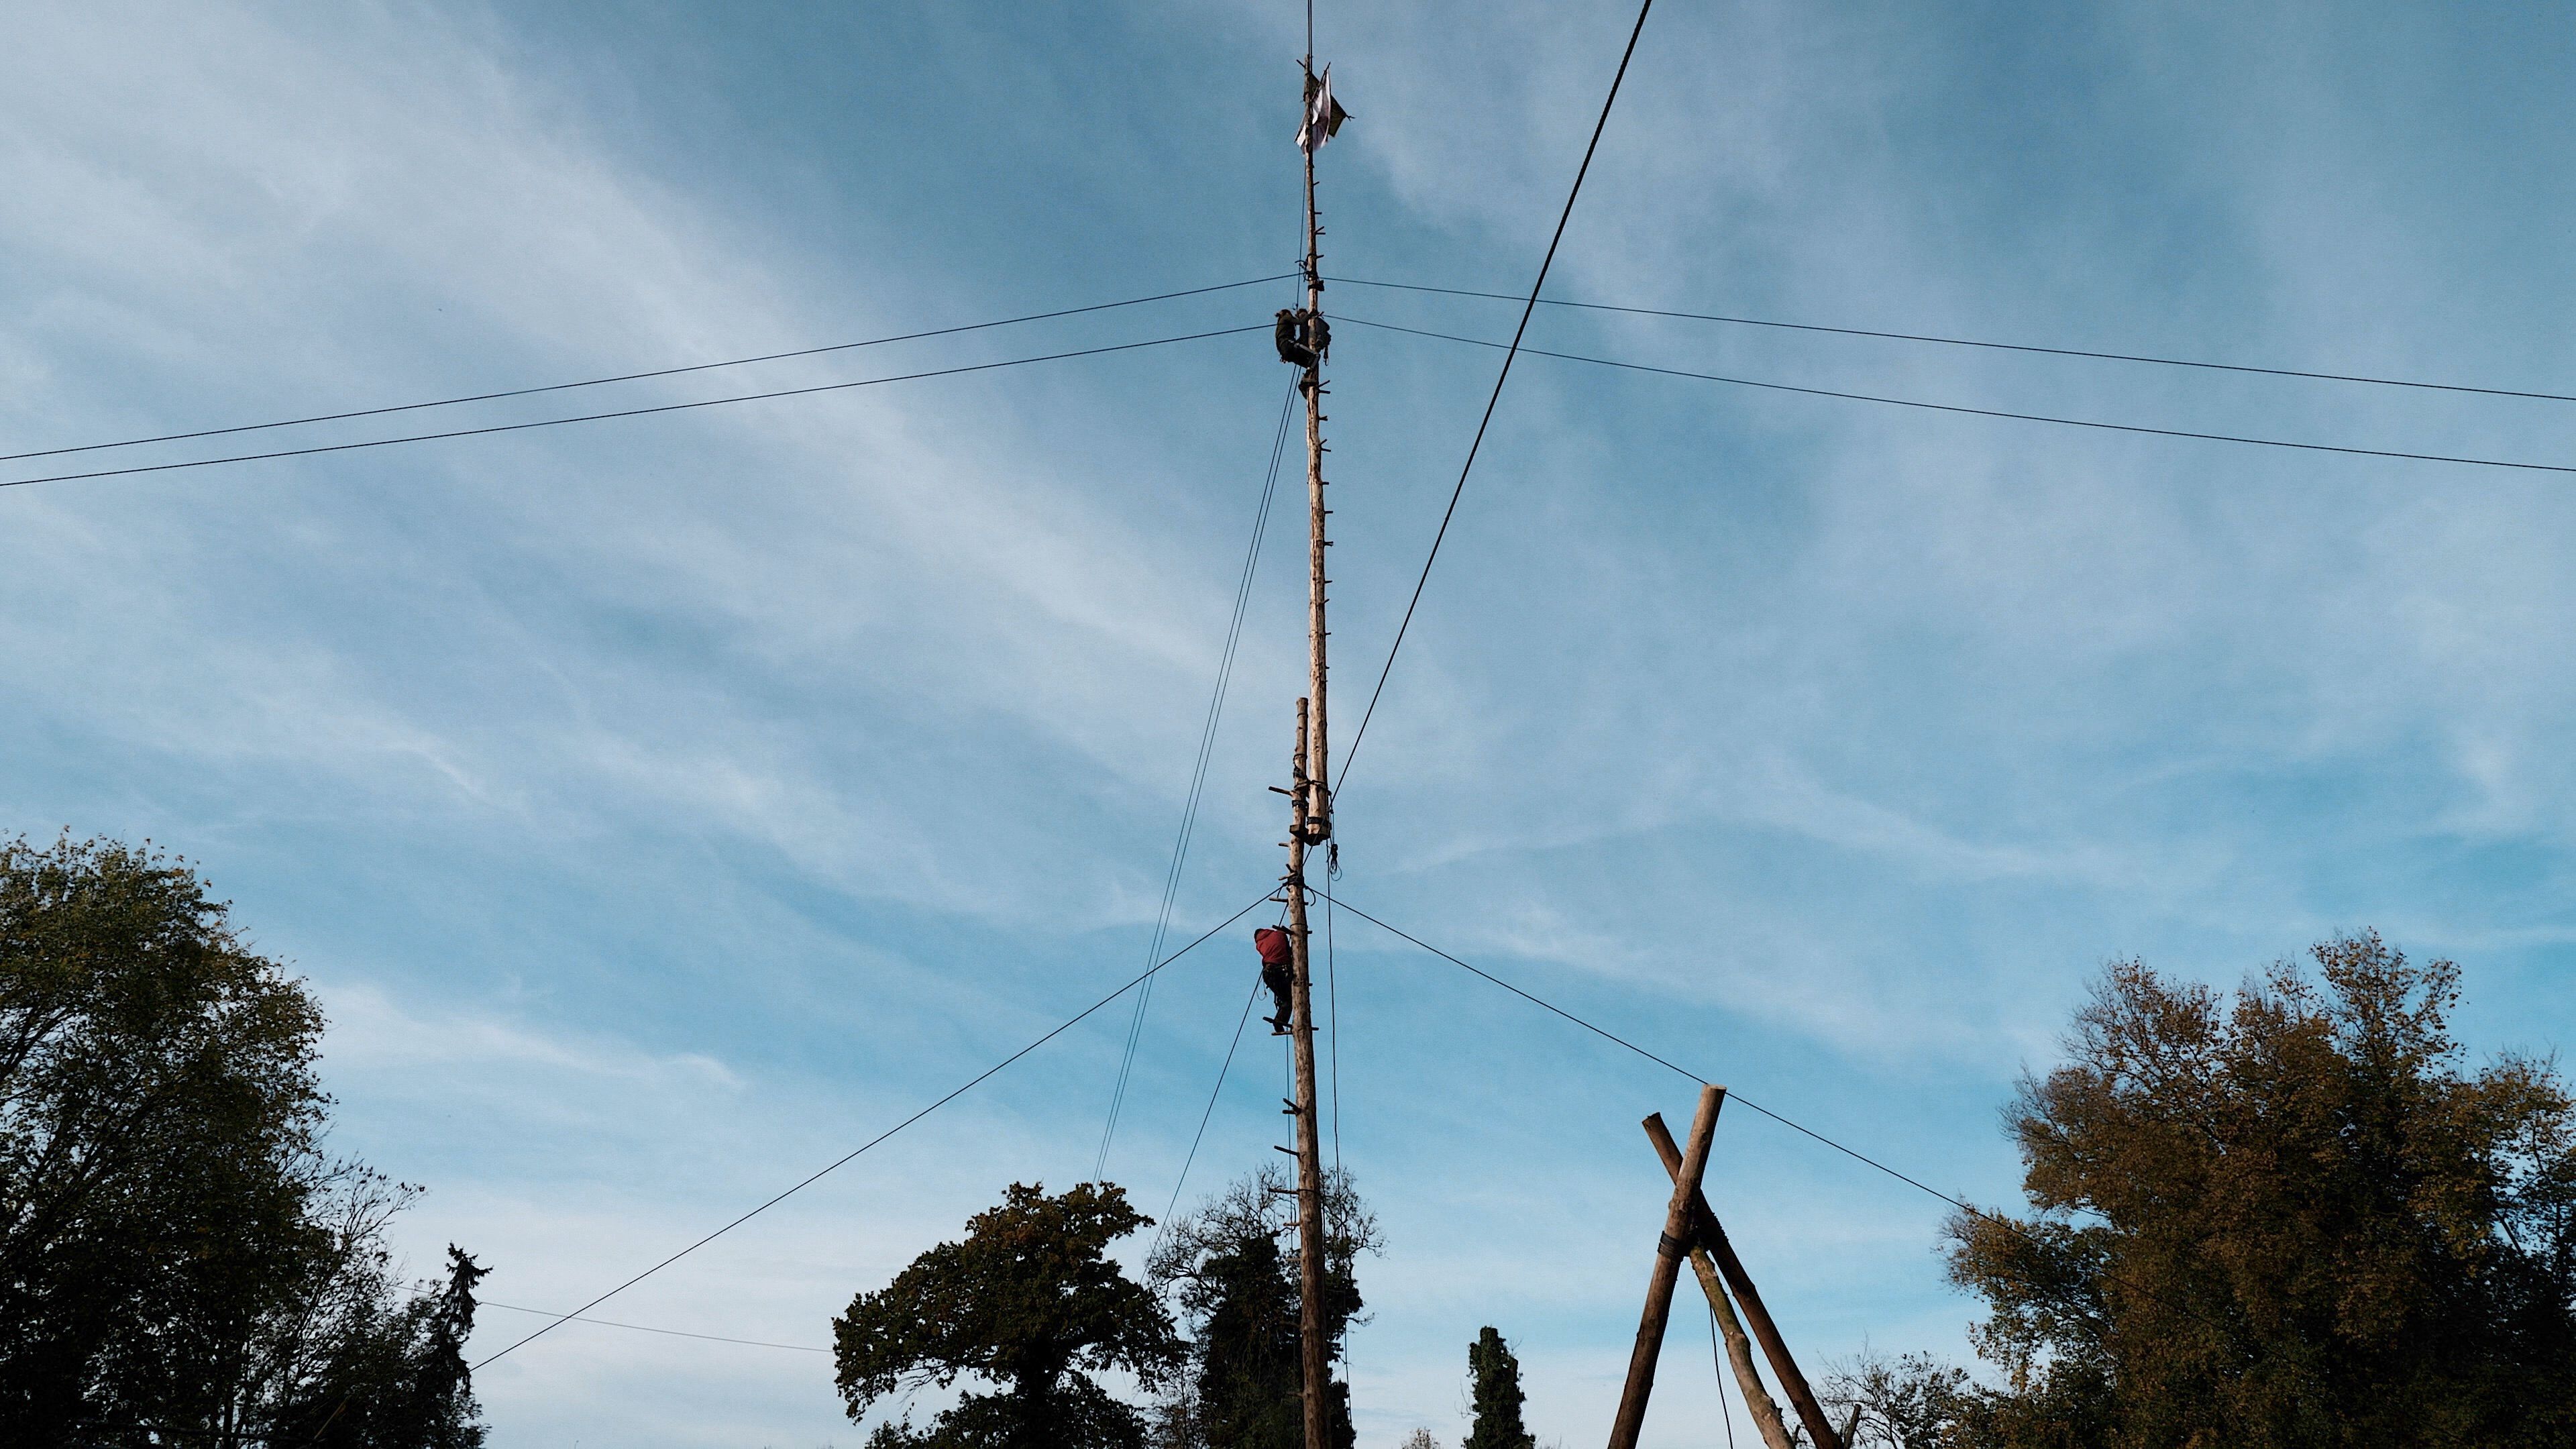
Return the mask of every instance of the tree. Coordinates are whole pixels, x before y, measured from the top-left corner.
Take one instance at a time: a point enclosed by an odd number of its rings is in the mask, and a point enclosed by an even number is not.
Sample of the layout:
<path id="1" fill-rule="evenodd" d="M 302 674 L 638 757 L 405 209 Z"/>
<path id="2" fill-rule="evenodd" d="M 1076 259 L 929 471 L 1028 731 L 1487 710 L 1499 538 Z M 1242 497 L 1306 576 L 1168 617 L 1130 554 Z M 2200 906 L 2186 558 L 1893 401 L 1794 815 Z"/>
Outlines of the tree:
<path id="1" fill-rule="evenodd" d="M 2314 947 L 2314 976 L 2285 962 L 2233 995 L 2165 980 L 2136 961 L 2113 964 L 2076 1020 L 2066 1066 L 2023 1084 L 2008 1120 L 2023 1157 L 2032 1217 L 1961 1214 L 1951 1222 L 1951 1275 L 1992 1309 L 1975 1342 L 2006 1379 L 1996 1390 L 1950 1385 L 1948 1442 L 1974 1445 L 2273 1446 L 2562 1444 L 2576 1441 L 2576 1111 L 2549 1063 L 2510 1056 L 2468 1072 L 2446 1022 L 2458 996 L 2458 969 L 2446 960 L 2418 967 L 2368 933 Z"/>
<path id="2" fill-rule="evenodd" d="M 400 1298 L 376 1283 L 350 1295 L 318 1371 L 303 1376 L 304 1391 L 275 1415 L 271 1442 L 310 1444 L 325 1449 L 468 1449 L 483 1442 L 463 1351 L 475 1310 L 473 1286 L 490 1271 L 450 1244 L 448 1277 L 438 1291 Z M 385 1261 L 380 1248 L 370 1255 L 379 1273 Z"/>
<path id="3" fill-rule="evenodd" d="M 1836 1422 L 1851 1426 L 1844 1436 L 1851 1449 L 1949 1449 L 1960 1442 L 1960 1415 L 1973 1402 L 1974 1390 L 1966 1371 L 1924 1355 L 1908 1355 L 1893 1361 L 1865 1353 L 1854 1363 L 1829 1373 L 1820 1394 Z"/>
<path id="4" fill-rule="evenodd" d="M 1275 1237 L 1255 1234 L 1210 1257 L 1202 1264 L 1198 1285 L 1209 1294 L 1210 1307 L 1195 1325 L 1193 1339 L 1199 1366 L 1194 1385 L 1199 1424 L 1209 1443 L 1260 1448 L 1303 1444 L 1301 1326 L 1297 1283 Z M 1336 1400 L 1337 1419 L 1347 1420 L 1346 1402 Z"/>
<path id="5" fill-rule="evenodd" d="M 1104 1256 L 1107 1245 L 1152 1222 L 1132 1209 L 1116 1185 L 1083 1184 L 1052 1198 L 1038 1185 L 1013 1184 L 1001 1204 L 969 1219 L 965 1238 L 924 1252 L 882 1291 L 860 1293 L 834 1325 L 839 1390 L 854 1421 L 898 1388 L 949 1387 L 963 1374 L 1005 1387 L 999 1394 L 967 1393 L 924 1433 L 904 1422 L 879 1425 L 869 1442 L 878 1449 L 1131 1449 L 1144 1443 L 1146 1422 L 1135 1409 L 1114 1399 L 1086 1371 L 1126 1370 L 1151 1386 L 1159 1384 L 1182 1358 L 1182 1345 L 1161 1302 Z"/>
<path id="6" fill-rule="evenodd" d="M 1436 1437 L 1426 1428 L 1417 1428 L 1402 1444 L 1401 1449 L 1440 1449 L 1440 1444 Z"/>
<path id="7" fill-rule="evenodd" d="M 1148 1278 L 1175 1298 L 1190 1329 L 1190 1371 L 1165 1410 L 1164 1449 L 1301 1449 L 1304 1439 L 1300 1270 L 1287 1215 L 1294 1200 L 1279 1169 L 1266 1168 L 1232 1186 L 1168 1230 L 1149 1259 Z M 1356 1283 L 1356 1257 L 1377 1247 L 1377 1228 L 1344 1173 L 1328 1174 L 1324 1193 L 1325 1261 L 1323 1312 L 1333 1358 L 1364 1305 Z M 1346 1449 L 1354 1443 L 1346 1382 L 1330 1384 L 1327 1423 L 1330 1444 Z"/>
<path id="8" fill-rule="evenodd" d="M 109 842 L 62 840 L 47 849 L 0 841 L 0 1420 L 27 1441 L 119 1445 L 214 1437 L 291 1437 L 389 1449 L 457 1449 L 482 1440 L 458 1344 L 471 1327 L 471 1293 L 414 1301 L 399 1288 L 386 1244 L 387 1224 L 418 1192 L 320 1150 L 328 1104 L 312 1068 L 323 1017 L 302 983 L 244 946 L 187 864 Z"/>
<path id="9" fill-rule="evenodd" d="M 1535 1449 L 1535 1439 L 1524 1427 L 1522 1413 L 1525 1396 L 1521 1388 L 1518 1361 L 1496 1328 L 1486 1325 L 1468 1349 L 1473 1423 L 1461 1449 Z"/>

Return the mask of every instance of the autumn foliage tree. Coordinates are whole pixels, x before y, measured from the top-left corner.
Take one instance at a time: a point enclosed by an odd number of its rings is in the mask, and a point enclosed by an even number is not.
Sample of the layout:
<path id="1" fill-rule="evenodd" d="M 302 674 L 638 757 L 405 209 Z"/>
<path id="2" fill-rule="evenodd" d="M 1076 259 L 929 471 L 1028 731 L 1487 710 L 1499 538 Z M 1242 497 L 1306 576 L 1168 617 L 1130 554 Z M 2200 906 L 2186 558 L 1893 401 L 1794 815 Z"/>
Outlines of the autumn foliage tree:
<path id="1" fill-rule="evenodd" d="M 964 1237 L 923 1253 L 882 1291 L 860 1293 L 834 1325 L 839 1390 L 854 1421 L 897 1390 L 952 1386 L 963 1375 L 996 1387 L 1000 1392 L 968 1392 L 920 1431 L 907 1420 L 880 1425 L 868 1441 L 876 1449 L 1131 1449 L 1145 1441 L 1145 1421 L 1136 1409 L 1114 1398 L 1091 1374 L 1120 1369 L 1156 1385 L 1181 1361 L 1182 1345 L 1162 1302 L 1105 1256 L 1108 1245 L 1150 1224 L 1116 1185 L 1084 1184 L 1052 1197 L 1039 1185 L 1013 1184 L 1000 1204 L 969 1219 Z"/>
<path id="2" fill-rule="evenodd" d="M 2232 995 L 2166 979 L 2135 961 L 2111 966 L 2076 1019 L 2064 1066 L 2024 1083 L 2008 1119 L 2024 1160 L 2029 1216 L 1962 1213 L 1950 1224 L 1952 1277 L 1991 1308 L 1975 1342 L 2003 1381 L 1985 1389 L 1921 1359 L 1875 1384 L 1908 1446 L 2131 1446 L 2146 1449 L 2576 1444 L 2576 1112 L 2549 1062 L 2509 1056 L 2472 1070 L 2448 1028 L 2460 977 L 2449 961 L 2418 965 L 2368 933 L 2317 945 L 2311 971 L 2284 964 Z"/>

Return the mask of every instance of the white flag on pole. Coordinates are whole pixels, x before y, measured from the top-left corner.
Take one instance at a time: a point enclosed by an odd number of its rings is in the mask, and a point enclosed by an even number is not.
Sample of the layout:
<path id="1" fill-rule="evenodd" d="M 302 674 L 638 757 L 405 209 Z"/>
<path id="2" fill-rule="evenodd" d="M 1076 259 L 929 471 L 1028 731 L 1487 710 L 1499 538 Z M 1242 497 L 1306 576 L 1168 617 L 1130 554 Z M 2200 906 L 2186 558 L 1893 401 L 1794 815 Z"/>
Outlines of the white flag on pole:
<path id="1" fill-rule="evenodd" d="M 1320 77 L 1309 77 L 1306 107 L 1296 139 L 1298 148 L 1311 154 L 1335 135 L 1348 114 L 1333 97 L 1328 63 Z"/>

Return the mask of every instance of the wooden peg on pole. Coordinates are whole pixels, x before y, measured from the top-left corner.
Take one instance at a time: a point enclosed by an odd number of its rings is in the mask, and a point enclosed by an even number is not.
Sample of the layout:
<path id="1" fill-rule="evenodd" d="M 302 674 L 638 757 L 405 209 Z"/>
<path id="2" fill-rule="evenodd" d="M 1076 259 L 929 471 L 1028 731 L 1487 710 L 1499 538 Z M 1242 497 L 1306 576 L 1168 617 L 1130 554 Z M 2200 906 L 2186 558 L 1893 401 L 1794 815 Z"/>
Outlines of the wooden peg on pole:
<path id="1" fill-rule="evenodd" d="M 1678 1165 L 1630 1363 L 1609 1441 L 1609 1449 L 1635 1449 L 1651 1391 L 1681 1262 L 1691 1240 L 1694 1202 L 1710 1148 L 1725 1089 L 1703 1084 L 1688 1151 Z"/>
<path id="2" fill-rule="evenodd" d="M 1818 1449 L 1845 1449 L 1844 1440 L 1830 1424 L 1701 1190 L 1706 1154 L 1703 1150 L 1694 1158 L 1676 1146 L 1658 1114 L 1645 1119 L 1646 1131 L 1676 1184 L 1676 1194 L 1687 1198 L 1695 1241 L 1708 1249 L 1783 1389 Z M 1695 1122 L 1693 1143 L 1696 1149 L 1700 1129 Z"/>

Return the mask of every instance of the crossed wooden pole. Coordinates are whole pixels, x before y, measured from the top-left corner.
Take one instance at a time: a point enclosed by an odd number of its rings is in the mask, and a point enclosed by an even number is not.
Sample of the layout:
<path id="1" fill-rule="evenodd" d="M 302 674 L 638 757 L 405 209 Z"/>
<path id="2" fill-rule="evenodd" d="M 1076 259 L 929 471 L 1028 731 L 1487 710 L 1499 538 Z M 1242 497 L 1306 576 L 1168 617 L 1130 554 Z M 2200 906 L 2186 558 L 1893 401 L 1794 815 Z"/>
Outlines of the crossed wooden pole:
<path id="1" fill-rule="evenodd" d="M 1677 1147 L 1659 1114 L 1648 1116 L 1642 1124 L 1674 1184 L 1622 1395 L 1609 1440 L 1610 1449 L 1634 1449 L 1642 1426 L 1682 1261 L 1687 1257 L 1725 1337 L 1736 1378 L 1769 1449 L 1792 1449 L 1788 1430 L 1755 1371 L 1743 1326 L 1747 1323 L 1816 1449 L 1844 1449 L 1844 1436 L 1831 1426 L 1703 1194 L 1702 1184 L 1725 1089 L 1703 1085 L 1687 1148 Z M 1742 1308 L 1742 1324 L 1728 1297 Z"/>

